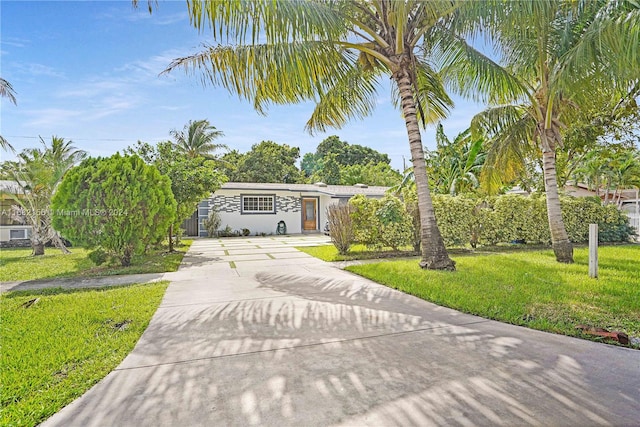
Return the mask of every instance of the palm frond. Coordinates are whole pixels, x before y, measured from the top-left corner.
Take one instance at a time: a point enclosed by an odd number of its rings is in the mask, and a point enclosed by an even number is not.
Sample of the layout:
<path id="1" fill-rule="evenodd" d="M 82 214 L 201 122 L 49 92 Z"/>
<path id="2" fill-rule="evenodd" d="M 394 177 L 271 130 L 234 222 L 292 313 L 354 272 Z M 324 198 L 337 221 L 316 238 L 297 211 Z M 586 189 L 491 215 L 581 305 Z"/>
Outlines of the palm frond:
<path id="1" fill-rule="evenodd" d="M 233 44 L 257 44 L 264 41 L 268 44 L 277 44 L 295 41 L 317 39 L 336 40 L 342 37 L 345 31 L 344 22 L 336 13 L 333 2 L 277 0 L 227 0 L 223 1 L 207 0 L 187 0 L 187 5 L 192 25 L 202 32 L 206 29 L 210 30 L 214 38 L 221 42 Z"/>
<path id="2" fill-rule="evenodd" d="M 499 64 L 470 45 L 460 37 L 443 31 L 441 36 L 432 51 L 434 59 L 440 68 L 440 74 L 449 87 L 456 92 L 475 101 L 489 102 L 495 104 L 520 99 L 527 93 L 527 89 L 520 80 Z"/>
<path id="3" fill-rule="evenodd" d="M 611 0 L 605 2 L 581 35 L 580 42 L 563 57 L 563 66 L 570 73 L 579 73 L 597 66 L 603 71 L 625 81 L 635 80 L 640 73 L 640 3 L 632 1 L 621 1 Z"/>
<path id="4" fill-rule="evenodd" d="M 0 78 L 0 97 L 4 97 L 8 98 L 10 102 L 11 102 L 15 105 L 17 103 L 15 95 L 15 91 L 10 83 L 6 80 L 2 78 Z"/>
<path id="5" fill-rule="evenodd" d="M 376 107 L 377 80 L 381 71 L 375 69 L 375 64 L 368 62 L 358 61 L 348 73 L 344 74 L 340 80 L 320 96 L 315 108 L 305 127 L 312 134 L 316 131 L 325 132 L 328 127 L 340 128 L 351 119 L 367 117 Z"/>
<path id="6" fill-rule="evenodd" d="M 450 110 L 454 105 L 452 100 L 447 93 L 443 83 L 437 72 L 431 68 L 427 62 L 423 61 L 416 61 L 416 83 L 414 93 L 414 98 L 416 102 L 418 118 L 422 126 L 436 123 L 448 116 Z M 397 86 L 392 86 L 392 101 L 399 109 L 401 102 Z"/>
<path id="7" fill-rule="evenodd" d="M 490 144 L 481 174 L 481 184 L 489 194 L 496 192 L 503 183 L 508 182 L 516 178 L 518 172 L 523 169 L 526 159 L 536 149 L 532 145 L 532 140 L 535 128 L 535 119 L 529 114 L 527 109 L 520 106 L 509 105 L 490 108 L 480 113 L 474 117 L 471 124 L 472 134 L 477 135 L 486 135 Z"/>
<path id="8" fill-rule="evenodd" d="M 312 99 L 337 83 L 351 68 L 356 59 L 355 55 L 347 50 L 338 50 L 333 46 L 320 42 L 299 42 L 237 46 L 206 46 L 205 50 L 194 55 L 174 60 L 163 73 L 170 72 L 177 68 L 182 68 L 189 74 L 200 73 L 203 84 L 210 84 L 214 86 L 221 86 L 245 99 L 253 101 L 257 111 L 264 114 L 266 107 L 269 103 L 281 104 L 294 103 Z"/>

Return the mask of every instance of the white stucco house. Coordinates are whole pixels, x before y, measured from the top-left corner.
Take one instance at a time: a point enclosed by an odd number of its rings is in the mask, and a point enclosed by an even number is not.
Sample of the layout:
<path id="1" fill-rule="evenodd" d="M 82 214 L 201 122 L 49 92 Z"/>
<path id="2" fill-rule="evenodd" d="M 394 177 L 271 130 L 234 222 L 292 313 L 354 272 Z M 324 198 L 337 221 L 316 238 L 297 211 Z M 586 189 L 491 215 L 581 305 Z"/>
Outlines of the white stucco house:
<path id="1" fill-rule="evenodd" d="M 9 193 L 19 193 L 19 189 L 14 181 L 0 180 L 0 246 L 28 246 L 31 233 L 31 226 L 25 224 L 24 220 L 19 219 L 14 211 L 16 203 L 9 195 Z"/>
<path id="2" fill-rule="evenodd" d="M 358 185 L 351 186 L 327 185 L 322 183 L 310 184 L 262 183 L 247 183 L 227 182 L 208 199 L 200 203 L 198 209 L 198 236 L 207 237 L 207 232 L 202 224 L 209 214 L 210 210 L 215 209 L 221 217 L 221 228 L 228 226 L 234 230 L 248 229 L 251 235 L 262 234 L 276 234 L 278 222 L 285 221 L 287 234 L 318 233 L 323 230 L 326 219 L 326 209 L 331 203 L 346 203 L 353 195 L 362 194 L 368 197 L 382 198 L 389 187 Z"/>

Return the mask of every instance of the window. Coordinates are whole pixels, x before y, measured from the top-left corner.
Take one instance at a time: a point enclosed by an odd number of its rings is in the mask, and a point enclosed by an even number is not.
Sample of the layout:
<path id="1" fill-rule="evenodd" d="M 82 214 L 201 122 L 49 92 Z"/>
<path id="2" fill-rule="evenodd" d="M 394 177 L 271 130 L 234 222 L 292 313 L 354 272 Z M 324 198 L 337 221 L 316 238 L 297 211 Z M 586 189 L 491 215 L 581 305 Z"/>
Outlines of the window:
<path id="1" fill-rule="evenodd" d="M 25 239 L 27 238 L 27 230 L 25 229 L 14 229 L 10 230 L 10 240 L 14 240 Z"/>
<path id="2" fill-rule="evenodd" d="M 266 214 L 275 213 L 275 196 L 271 195 L 242 195 L 242 214 Z"/>

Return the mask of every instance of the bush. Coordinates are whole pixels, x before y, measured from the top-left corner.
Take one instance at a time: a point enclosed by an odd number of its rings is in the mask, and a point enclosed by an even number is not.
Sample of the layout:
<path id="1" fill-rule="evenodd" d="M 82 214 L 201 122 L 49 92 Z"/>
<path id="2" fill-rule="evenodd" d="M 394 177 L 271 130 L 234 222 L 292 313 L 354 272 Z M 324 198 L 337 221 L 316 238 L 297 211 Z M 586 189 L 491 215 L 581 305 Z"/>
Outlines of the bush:
<path id="1" fill-rule="evenodd" d="M 378 249 L 389 247 L 396 250 L 401 246 L 414 245 L 413 219 L 399 199 L 393 196 L 386 196 L 380 200 L 368 198 L 363 195 L 356 195 L 349 202 L 352 207 L 351 217 L 353 222 L 355 240 L 368 246 Z"/>
<path id="2" fill-rule="evenodd" d="M 129 266 L 132 256 L 143 252 L 145 248 L 162 241 L 169 226 L 175 220 L 176 204 L 171 189 L 170 179 L 160 174 L 156 167 L 147 165 L 137 156 L 121 156 L 117 154 L 109 158 L 89 158 L 68 172 L 59 186 L 52 200 L 52 211 L 56 213 L 53 219 L 54 228 L 73 241 L 90 247 L 99 246 L 109 253 L 119 258 L 123 266 Z"/>
<path id="3" fill-rule="evenodd" d="M 410 191 L 409 187 L 405 187 L 402 193 L 405 209 L 411 221 L 411 243 L 415 252 L 419 252 L 421 248 L 421 224 L 416 191 Z"/>
<path id="4" fill-rule="evenodd" d="M 235 234 L 233 234 L 233 229 L 228 225 L 226 225 L 223 229 L 219 229 L 217 232 L 218 237 L 231 237 Z"/>
<path id="5" fill-rule="evenodd" d="M 96 265 L 99 266 L 103 264 L 107 261 L 108 257 L 108 254 L 103 249 L 99 248 L 88 254 L 88 258 Z"/>
<path id="6" fill-rule="evenodd" d="M 381 225 L 375 215 L 377 208 L 377 200 L 369 198 L 363 195 L 357 195 L 348 200 L 351 207 L 351 216 L 355 241 L 370 246 L 376 246 L 380 241 L 380 237 Z"/>
<path id="7" fill-rule="evenodd" d="M 473 210 L 478 202 L 473 200 L 459 196 L 441 195 L 433 195 L 433 205 L 438 226 L 446 246 L 463 246 L 469 243 L 472 237 L 473 222 Z"/>
<path id="8" fill-rule="evenodd" d="M 353 221 L 351 216 L 353 209 L 351 204 L 333 204 L 328 206 L 327 210 L 327 214 L 329 225 L 329 234 L 332 242 L 340 254 L 346 254 L 354 241 L 354 232 Z"/>
<path id="9" fill-rule="evenodd" d="M 551 238 L 548 223 L 545 194 L 535 194 L 528 197 L 517 195 L 506 195 L 476 199 L 465 196 L 434 195 L 433 203 L 438 225 L 447 246 L 462 246 L 493 245 L 500 243 L 520 242 L 550 244 Z M 575 243 L 584 243 L 588 241 L 589 223 L 599 223 L 599 239 L 601 243 L 630 241 L 635 231 L 630 227 L 627 216 L 612 205 L 602 205 L 598 198 L 561 197 L 561 203 L 564 222 L 570 240 Z M 411 200 L 412 194 L 404 195 L 406 204 Z M 412 228 L 415 236 L 415 224 Z"/>
<path id="10" fill-rule="evenodd" d="M 206 219 L 203 220 L 203 225 L 207 231 L 209 237 L 214 237 L 218 236 L 218 230 L 221 224 L 221 219 L 219 214 L 215 209 L 211 209 Z"/>
<path id="11" fill-rule="evenodd" d="M 380 236 L 380 242 L 382 246 L 390 247 L 396 252 L 401 246 L 412 245 L 412 239 L 413 235 L 412 228 L 413 226 L 411 217 L 406 210 L 404 205 L 397 197 L 391 196 L 386 196 L 377 202 L 379 206 L 375 213 L 376 217 L 382 226 Z"/>

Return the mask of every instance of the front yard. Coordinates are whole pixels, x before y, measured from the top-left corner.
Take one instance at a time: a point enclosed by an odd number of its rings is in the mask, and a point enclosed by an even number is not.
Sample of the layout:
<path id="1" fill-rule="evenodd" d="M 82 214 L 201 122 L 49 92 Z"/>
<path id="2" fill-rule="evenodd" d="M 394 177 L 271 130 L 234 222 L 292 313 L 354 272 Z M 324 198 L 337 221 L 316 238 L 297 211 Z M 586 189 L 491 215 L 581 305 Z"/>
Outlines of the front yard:
<path id="1" fill-rule="evenodd" d="M 581 325 L 622 332 L 638 339 L 640 334 L 640 245 L 604 246 L 599 248 L 599 279 L 588 278 L 588 248 L 576 248 L 575 263 L 570 265 L 556 263 L 552 250 L 544 250 L 451 255 L 457 263 L 457 272 L 423 271 L 418 265 L 418 258 L 388 261 L 349 266 L 347 270 L 388 286 L 437 304 L 483 317 L 550 332 L 598 340 L 603 338 L 583 333 L 575 327 Z M 300 249 L 326 260 L 335 260 L 337 252 L 332 245 L 318 248 Z M 633 347 L 640 348 L 637 340 Z"/>
<path id="2" fill-rule="evenodd" d="M 125 267 L 115 264 L 97 266 L 88 258 L 89 250 L 78 247 L 69 248 L 73 253 L 65 255 L 55 248 L 46 248 L 45 256 L 31 257 L 31 249 L 25 248 L 0 250 L 0 281 L 10 281 L 44 279 L 64 277 L 84 277 L 147 273 L 158 273 L 176 271 L 180 264 L 185 253 L 191 244 L 193 240 L 182 240 L 179 252 L 167 253 L 165 248 L 150 251 L 146 254 L 133 257 L 131 266 Z"/>
<path id="3" fill-rule="evenodd" d="M 153 284 L 91 290 L 72 290 L 50 289 L 39 291 L 10 292 L 0 295 L 0 333 L 2 348 L 0 356 L 0 426 L 35 426 L 81 395 L 116 367 L 133 348 L 159 305 L 169 282 L 159 282 Z"/>

